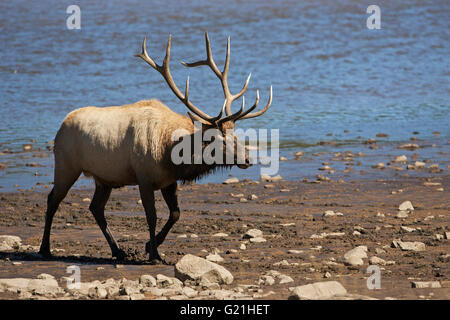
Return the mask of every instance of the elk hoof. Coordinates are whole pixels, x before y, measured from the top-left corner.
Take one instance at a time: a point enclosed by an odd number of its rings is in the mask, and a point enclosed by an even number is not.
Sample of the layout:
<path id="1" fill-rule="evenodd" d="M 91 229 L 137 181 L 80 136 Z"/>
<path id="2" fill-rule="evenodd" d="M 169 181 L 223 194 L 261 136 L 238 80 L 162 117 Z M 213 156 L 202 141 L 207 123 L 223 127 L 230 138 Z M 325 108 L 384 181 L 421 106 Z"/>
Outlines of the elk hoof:
<path id="1" fill-rule="evenodd" d="M 43 257 L 46 258 L 50 258 L 52 257 L 51 253 L 49 249 L 43 249 L 41 248 L 38 253 Z"/>
<path id="2" fill-rule="evenodd" d="M 113 255 L 113 257 L 114 257 L 118 260 L 125 260 L 127 256 L 127 255 L 124 250 L 120 249 L 119 249 L 111 255 Z"/>

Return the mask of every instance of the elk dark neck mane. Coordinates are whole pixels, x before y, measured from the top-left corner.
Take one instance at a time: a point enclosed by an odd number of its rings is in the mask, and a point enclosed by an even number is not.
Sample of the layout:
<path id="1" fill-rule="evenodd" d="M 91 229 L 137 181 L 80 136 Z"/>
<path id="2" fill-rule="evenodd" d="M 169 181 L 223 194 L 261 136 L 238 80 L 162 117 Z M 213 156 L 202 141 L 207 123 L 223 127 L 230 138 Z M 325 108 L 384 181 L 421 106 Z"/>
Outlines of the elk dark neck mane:
<path id="1" fill-rule="evenodd" d="M 202 164 L 181 164 L 179 165 L 172 165 L 177 180 L 183 183 L 200 180 L 204 176 L 211 174 L 217 171 L 217 170 L 221 170 L 230 169 L 233 165 Z"/>

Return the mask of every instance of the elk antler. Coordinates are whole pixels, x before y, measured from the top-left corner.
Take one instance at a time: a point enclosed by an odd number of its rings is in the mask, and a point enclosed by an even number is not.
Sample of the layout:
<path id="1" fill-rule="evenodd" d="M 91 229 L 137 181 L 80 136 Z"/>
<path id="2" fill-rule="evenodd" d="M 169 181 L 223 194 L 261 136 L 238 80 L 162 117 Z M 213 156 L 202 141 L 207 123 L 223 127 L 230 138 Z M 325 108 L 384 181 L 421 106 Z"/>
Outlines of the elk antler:
<path id="1" fill-rule="evenodd" d="M 236 94 L 232 94 L 229 88 L 227 79 L 229 67 L 230 55 L 230 36 L 227 40 L 227 50 L 224 68 L 222 73 L 218 68 L 213 59 L 208 33 L 206 31 L 205 36 L 207 59 L 191 63 L 181 62 L 187 67 L 195 67 L 204 65 L 209 66 L 221 82 L 224 93 L 225 99 L 223 107 L 220 113 L 217 117 L 212 117 L 200 110 L 191 103 L 188 98 L 189 90 L 189 76 L 186 82 L 185 95 L 178 89 L 171 75 L 169 67 L 171 40 L 171 35 L 169 38 L 166 51 L 166 55 L 161 66 L 155 63 L 148 55 L 146 49 L 146 39 L 145 37 L 142 46 L 142 54 L 134 55 L 141 58 L 162 75 L 173 92 L 194 114 L 188 113 L 191 118 L 197 120 L 202 119 L 210 123 L 222 123 L 226 121 L 234 121 L 256 117 L 267 111 L 271 104 L 272 100 L 272 88 L 271 86 L 269 100 L 265 108 L 255 113 L 249 113 L 257 107 L 259 100 L 259 90 L 257 90 L 256 99 L 254 105 L 244 112 L 245 101 L 243 94 L 246 92 L 251 75 L 250 73 L 241 91 Z M 240 110 L 232 115 L 231 110 L 231 104 L 242 96 L 242 105 Z M 226 116 L 221 118 L 224 111 L 226 112 Z"/>
<path id="2" fill-rule="evenodd" d="M 165 57 L 163 61 L 163 65 L 161 66 L 155 63 L 154 60 L 149 57 L 146 50 L 146 38 L 145 36 L 142 45 L 142 54 L 134 55 L 141 58 L 162 75 L 173 92 L 191 111 L 202 119 L 208 122 L 213 123 L 222 117 L 223 109 L 217 117 L 212 117 L 202 111 L 196 107 L 190 102 L 188 98 L 189 92 L 189 76 L 186 81 L 185 94 L 184 96 L 176 85 L 171 75 L 169 67 L 170 59 L 171 35 L 169 35 L 166 51 Z"/>

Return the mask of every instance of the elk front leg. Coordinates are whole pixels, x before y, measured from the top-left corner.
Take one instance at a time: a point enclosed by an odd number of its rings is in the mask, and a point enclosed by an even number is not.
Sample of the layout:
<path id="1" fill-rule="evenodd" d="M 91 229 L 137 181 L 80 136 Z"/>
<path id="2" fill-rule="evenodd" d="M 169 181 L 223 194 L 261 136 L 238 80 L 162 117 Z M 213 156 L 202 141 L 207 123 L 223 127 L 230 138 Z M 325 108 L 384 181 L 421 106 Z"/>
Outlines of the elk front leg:
<path id="1" fill-rule="evenodd" d="M 157 219 L 155 206 L 154 191 L 152 185 L 143 184 L 139 184 L 140 194 L 145 211 L 147 221 L 149 229 L 150 238 L 150 242 L 146 244 L 146 249 L 149 254 L 149 260 L 151 264 L 157 264 L 163 262 L 157 250 L 157 244 L 155 232 Z"/>
<path id="2" fill-rule="evenodd" d="M 161 245 L 165 239 L 168 233 L 173 226 L 178 220 L 180 216 L 180 210 L 178 206 L 177 193 L 177 183 L 175 182 L 167 187 L 162 189 L 161 190 L 163 196 L 168 207 L 170 211 L 170 215 L 168 220 L 160 232 L 157 234 L 156 238 L 157 242 L 157 246 Z"/>

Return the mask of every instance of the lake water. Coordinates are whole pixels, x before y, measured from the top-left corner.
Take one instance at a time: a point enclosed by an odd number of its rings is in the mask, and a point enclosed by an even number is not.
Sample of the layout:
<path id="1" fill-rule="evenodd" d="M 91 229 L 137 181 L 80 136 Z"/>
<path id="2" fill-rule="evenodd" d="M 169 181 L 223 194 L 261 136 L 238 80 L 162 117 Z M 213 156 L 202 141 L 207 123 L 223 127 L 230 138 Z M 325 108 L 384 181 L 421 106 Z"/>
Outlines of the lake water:
<path id="1" fill-rule="evenodd" d="M 72 110 L 89 105 L 101 106 L 126 104 L 144 99 L 158 98 L 179 113 L 186 113 L 186 108 L 172 93 L 159 74 L 133 55 L 139 52 L 143 37 L 148 36 L 148 53 L 159 62 L 163 58 L 168 35 L 172 34 L 172 74 L 181 89 L 188 74 L 191 80 L 190 98 L 209 114 L 217 114 L 223 102 L 223 94 L 219 82 L 208 68 L 186 69 L 178 61 L 192 61 L 204 58 L 204 32 L 208 30 L 216 63 L 222 68 L 227 36 L 231 36 L 231 66 L 229 80 L 232 91 L 239 91 L 249 72 L 253 75 L 246 95 L 247 101 L 254 101 L 256 88 L 260 89 L 263 106 L 267 100 L 270 84 L 275 89 L 272 108 L 261 117 L 240 122 L 242 128 L 280 128 L 280 153 L 287 155 L 299 149 L 314 153 L 322 147 L 315 146 L 318 141 L 334 141 L 349 150 L 380 132 L 389 134 L 387 145 L 409 140 L 415 130 L 419 140 L 442 145 L 437 150 L 427 151 L 431 157 L 448 153 L 450 113 L 450 58 L 450 11 L 448 1 L 379 1 L 372 3 L 353 1 L 155 1 L 75 1 L 81 9 L 81 30 L 68 30 L 66 26 L 66 9 L 73 1 L 0 1 L 0 130 L 0 150 L 22 151 L 22 144 L 34 140 L 34 148 L 45 148 L 47 141 L 52 140 L 65 115 Z M 8 168 L 0 171 L 0 185 L 8 191 L 15 183 L 24 186 L 34 185 L 38 179 L 31 174 L 37 169 L 27 168 L 19 156 L 0 156 L 0 162 L 8 163 Z M 381 30 L 369 30 L 366 26 L 368 4 L 377 4 L 381 9 Z M 300 170 L 296 164 L 286 164 L 280 173 L 299 179 L 308 166 Z M 40 181 L 52 181 L 51 159 L 43 160 L 48 167 L 38 169 L 46 178 Z M 244 174 L 250 176 L 257 173 L 254 169 Z M 433 131 L 441 131 L 438 138 L 433 135 Z M 209 179 L 222 179 L 221 175 Z"/>

